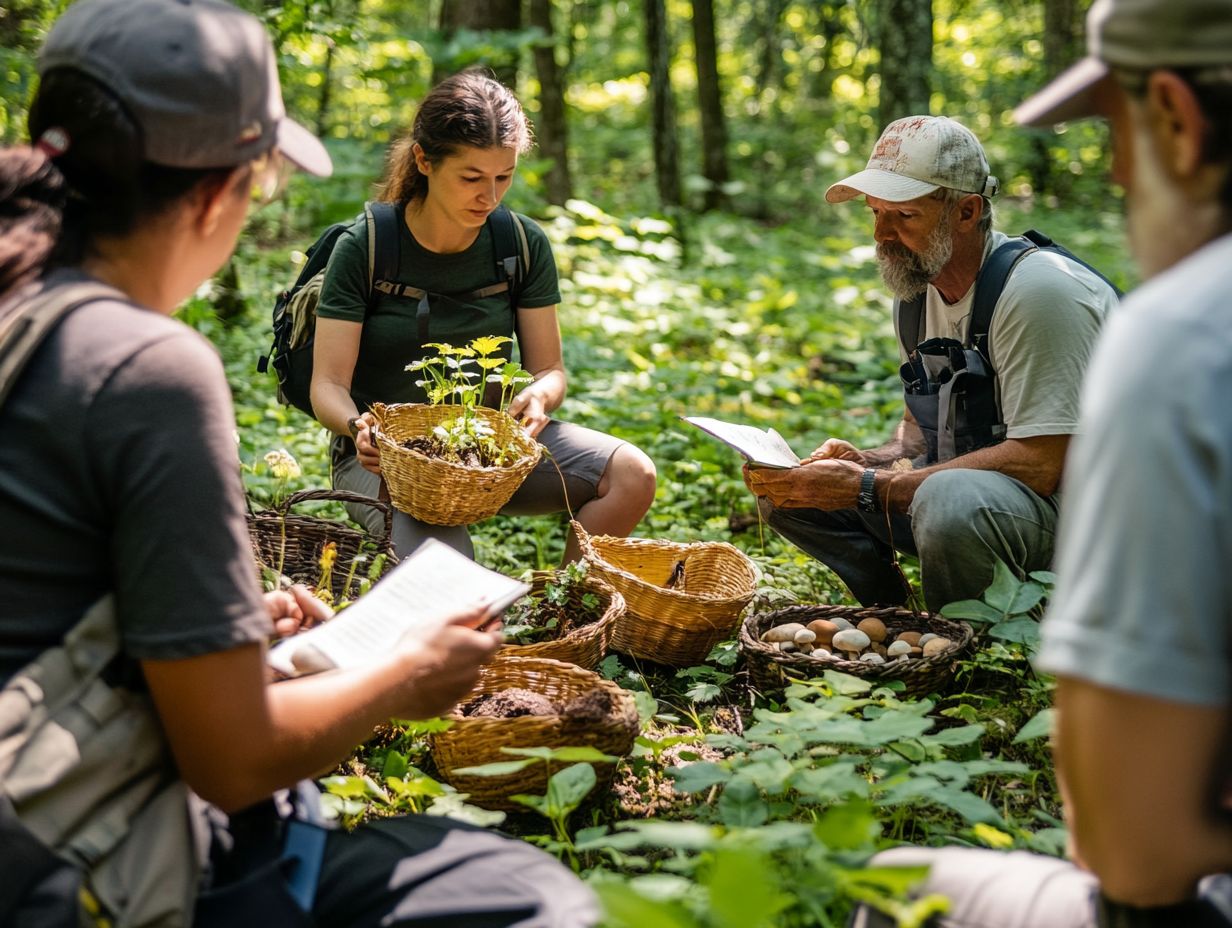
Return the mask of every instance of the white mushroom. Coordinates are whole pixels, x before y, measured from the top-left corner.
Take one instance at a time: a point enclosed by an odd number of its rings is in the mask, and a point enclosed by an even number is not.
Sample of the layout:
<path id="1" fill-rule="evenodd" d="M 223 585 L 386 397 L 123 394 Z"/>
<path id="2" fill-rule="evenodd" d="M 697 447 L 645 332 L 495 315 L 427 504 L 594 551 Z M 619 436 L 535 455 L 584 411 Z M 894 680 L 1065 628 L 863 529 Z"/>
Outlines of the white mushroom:
<path id="1" fill-rule="evenodd" d="M 841 617 L 836 617 L 830 621 L 832 621 L 834 625 L 836 625 L 839 630 L 848 630 L 855 627 L 851 622 Z"/>
<path id="2" fill-rule="evenodd" d="M 859 657 L 860 662 L 876 665 L 885 664 L 885 659 L 875 652 L 868 652 Z"/>
<path id="3" fill-rule="evenodd" d="M 805 628 L 801 623 L 786 623 L 786 624 L 775 626 L 767 630 L 761 637 L 763 641 L 770 642 L 788 642 L 793 641 L 795 634 Z"/>
<path id="4" fill-rule="evenodd" d="M 912 647 L 909 642 L 901 640 L 896 640 L 887 647 L 887 656 L 891 658 L 906 656 L 910 653 Z"/>
<path id="5" fill-rule="evenodd" d="M 835 634 L 832 643 L 833 648 L 844 652 L 850 655 L 849 659 L 853 659 L 871 643 L 868 635 L 857 629 L 846 629 Z"/>
<path id="6" fill-rule="evenodd" d="M 798 645 L 811 644 L 816 641 L 817 637 L 816 633 L 806 628 L 796 632 L 793 638 L 794 642 Z"/>
<path id="7" fill-rule="evenodd" d="M 951 648 L 952 643 L 949 639 L 941 637 L 935 637 L 923 644 L 923 653 L 925 657 L 935 656 L 943 653 Z"/>

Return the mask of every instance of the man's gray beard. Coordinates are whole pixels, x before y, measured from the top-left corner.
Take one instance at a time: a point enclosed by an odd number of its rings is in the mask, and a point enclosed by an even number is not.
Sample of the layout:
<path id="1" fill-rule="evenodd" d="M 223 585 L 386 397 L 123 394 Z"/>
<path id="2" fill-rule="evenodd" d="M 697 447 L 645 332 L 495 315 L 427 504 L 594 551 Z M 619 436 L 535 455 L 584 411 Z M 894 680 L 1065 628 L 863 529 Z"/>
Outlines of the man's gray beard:
<path id="1" fill-rule="evenodd" d="M 947 214 L 943 214 L 934 228 L 930 233 L 923 252 L 918 254 L 898 243 L 879 244 L 876 250 L 877 258 L 884 283 L 894 296 L 903 301 L 909 301 L 923 293 L 929 283 L 939 275 L 951 259 L 953 244 L 951 232 L 951 223 Z"/>

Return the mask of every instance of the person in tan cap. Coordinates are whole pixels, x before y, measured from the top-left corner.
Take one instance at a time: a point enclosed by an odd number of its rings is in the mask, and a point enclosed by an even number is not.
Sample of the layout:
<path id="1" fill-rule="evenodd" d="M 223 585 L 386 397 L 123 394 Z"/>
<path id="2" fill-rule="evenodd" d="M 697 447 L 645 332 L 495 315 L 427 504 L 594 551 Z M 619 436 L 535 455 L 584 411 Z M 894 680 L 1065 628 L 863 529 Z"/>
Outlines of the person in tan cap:
<path id="1" fill-rule="evenodd" d="M 1100 115 L 1112 126 L 1113 179 L 1124 188 L 1130 244 L 1146 281 L 1109 320 L 1090 365 L 1082 406 L 1081 429 L 1067 460 L 1055 596 L 1045 618 L 1038 668 L 1057 674 L 1055 754 L 1071 842 L 1071 861 L 994 851 L 897 849 L 878 856 L 877 864 L 931 865 L 924 891 L 950 895 L 954 907 L 941 925 L 1037 928 L 1207 928 L 1232 925 L 1232 824 L 1228 802 L 1232 688 L 1232 402 L 1232 9 L 1227 0 L 1096 0 L 1087 19 L 1090 56 L 1019 107 L 1014 116 L 1026 125 Z M 877 925 L 874 915 L 863 910 L 853 924 Z"/>
<path id="2" fill-rule="evenodd" d="M 892 123 L 883 131 L 865 169 L 829 187 L 826 198 L 834 204 L 862 196 L 874 219 L 877 258 L 885 284 L 894 296 L 894 319 L 901 353 L 905 411 L 892 439 L 881 447 L 863 450 L 835 437 L 823 443 L 799 469 L 748 469 L 746 478 L 772 528 L 833 569 L 863 605 L 902 605 L 909 592 L 894 560 L 894 549 L 919 555 L 926 605 L 935 612 L 951 601 L 977 598 L 992 580 L 998 559 L 1022 575 L 1051 567 L 1059 479 L 1070 437 L 1077 429 L 1079 391 L 1086 362 L 1105 314 L 1116 301 L 1116 291 L 1099 274 L 1038 233 L 1012 238 L 992 229 L 992 198 L 999 189 L 979 140 L 956 120 L 914 115 Z"/>
<path id="3" fill-rule="evenodd" d="M 274 624 L 312 606 L 279 593 L 263 601 L 245 515 L 230 391 L 216 349 L 171 314 L 230 257 L 252 202 L 275 194 L 286 162 L 320 175 L 332 169 L 325 147 L 284 113 L 272 43 L 257 18 L 219 0 L 77 0 L 52 27 L 39 57 L 40 83 L 28 116 L 32 144 L 0 149 L 0 644 L 0 926 L 116 925 L 149 928 L 268 926 L 585 926 L 599 917 L 594 897 L 572 873 L 536 847 L 439 816 L 388 817 L 348 831 L 328 829 L 311 778 L 332 769 L 388 720 L 442 715 L 469 692 L 500 638 L 477 627 L 491 618 L 485 608 L 461 609 L 444 628 L 375 655 L 368 664 L 272 684 L 264 655 Z"/>

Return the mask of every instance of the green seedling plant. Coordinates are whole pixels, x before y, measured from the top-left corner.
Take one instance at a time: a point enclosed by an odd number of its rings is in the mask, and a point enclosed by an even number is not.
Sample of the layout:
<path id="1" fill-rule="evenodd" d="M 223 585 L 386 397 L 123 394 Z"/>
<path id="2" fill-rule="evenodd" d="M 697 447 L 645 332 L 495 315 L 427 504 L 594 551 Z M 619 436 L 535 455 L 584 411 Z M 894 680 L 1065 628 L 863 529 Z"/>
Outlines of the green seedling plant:
<path id="1" fill-rule="evenodd" d="M 510 795 L 510 800 L 533 810 L 548 820 L 552 828 L 552 836 L 528 836 L 527 839 L 557 854 L 562 854 L 575 871 L 580 867 L 574 843 L 568 828 L 568 819 L 592 791 L 598 781 L 592 763 L 614 764 L 620 759 L 588 746 L 565 747 L 541 747 L 521 748 L 501 747 L 502 752 L 522 759 L 461 768 L 455 771 L 456 775 L 493 777 L 508 776 L 537 763 L 543 763 L 548 773 L 546 792 L 541 796 L 522 794 Z M 552 773 L 552 766 L 562 764 L 570 765 Z"/>
<path id="2" fill-rule="evenodd" d="M 1046 571 L 1030 572 L 1025 579 L 1019 579 L 1005 563 L 996 561 L 993 581 L 978 600 L 963 600 L 948 604 L 941 611 L 941 615 L 948 618 L 965 620 L 987 626 L 987 634 L 992 638 L 1021 645 L 1028 653 L 1034 654 L 1040 645 L 1039 622 L 1047 599 L 1051 594 L 1056 579 L 1053 573 Z"/>
<path id="3" fill-rule="evenodd" d="M 829 671 L 819 680 L 790 685 L 781 709 L 758 708 L 743 735 L 707 735 L 704 741 L 725 753 L 723 760 L 683 763 L 670 770 L 677 792 L 694 799 L 687 821 L 627 821 L 579 834 L 578 851 L 599 856 L 632 875 L 624 888 L 641 899 L 633 906 L 648 919 L 640 924 L 726 925 L 735 924 L 837 925 L 843 908 L 858 900 L 874 902 L 905 925 L 918 924 L 945 906 L 938 897 L 907 902 L 906 889 L 920 874 L 864 867 L 869 856 L 886 843 L 927 840 L 934 823 L 941 835 L 960 830 L 969 842 L 996 845 L 1026 843 L 1020 828 L 990 801 L 993 778 L 1028 774 L 1026 765 L 976 756 L 960 760 L 953 757 L 981 739 L 982 725 L 961 725 L 937 729 L 931 700 L 901 701 L 893 689 Z M 731 853 L 767 874 L 762 884 L 776 889 L 759 903 L 765 911 L 745 912 L 742 900 L 728 898 L 712 876 L 718 860 Z M 625 907 L 598 881 L 602 897 L 623 912 Z"/>
<path id="4" fill-rule="evenodd" d="M 533 382 L 533 376 L 519 365 L 497 355 L 501 347 L 513 340 L 503 336 L 481 336 L 465 346 L 456 347 L 447 343 L 429 343 L 425 346 L 437 352 L 407 365 L 405 370 L 425 375 L 415 384 L 425 389 L 430 405 L 457 407 L 457 415 L 441 422 L 432 430 L 432 436 L 438 443 L 439 456 L 465 463 L 474 454 L 487 466 L 506 466 L 516 461 L 520 453 L 516 445 L 499 442 L 493 427 L 476 412 L 483 402 L 487 384 L 499 384 L 498 411 L 505 412 L 513 397 L 521 387 Z"/>

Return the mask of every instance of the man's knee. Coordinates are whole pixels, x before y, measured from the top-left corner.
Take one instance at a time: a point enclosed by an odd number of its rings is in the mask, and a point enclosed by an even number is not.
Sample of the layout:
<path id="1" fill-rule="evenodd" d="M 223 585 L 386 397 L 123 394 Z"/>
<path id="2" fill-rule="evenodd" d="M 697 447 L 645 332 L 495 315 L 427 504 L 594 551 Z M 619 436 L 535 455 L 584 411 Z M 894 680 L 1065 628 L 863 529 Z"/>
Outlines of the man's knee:
<path id="1" fill-rule="evenodd" d="M 927 545 L 929 539 L 937 539 L 940 543 L 974 533 L 980 533 L 986 521 L 981 514 L 997 511 L 1008 494 L 1022 492 L 1018 484 L 1011 478 L 997 472 L 955 468 L 936 472 L 925 479 L 916 490 L 910 509 L 913 531 L 917 544 Z"/>

